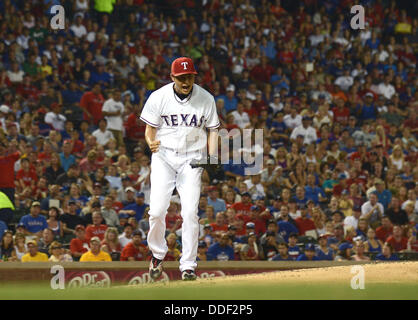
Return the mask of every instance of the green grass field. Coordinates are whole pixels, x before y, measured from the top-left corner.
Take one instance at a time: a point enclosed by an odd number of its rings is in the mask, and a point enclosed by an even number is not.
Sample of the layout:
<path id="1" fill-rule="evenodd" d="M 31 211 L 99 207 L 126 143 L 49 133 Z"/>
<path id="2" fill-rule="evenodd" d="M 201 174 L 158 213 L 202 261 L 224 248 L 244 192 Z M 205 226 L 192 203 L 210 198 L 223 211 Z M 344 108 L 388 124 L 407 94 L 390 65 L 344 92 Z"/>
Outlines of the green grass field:
<path id="1" fill-rule="evenodd" d="M 364 289 L 353 290 L 348 283 L 344 285 L 336 283 L 326 284 L 313 283 L 308 285 L 286 283 L 281 285 L 256 285 L 234 284 L 212 286 L 190 283 L 177 285 L 173 283 L 166 285 L 158 284 L 132 288 L 123 288 L 119 287 L 111 288 L 91 288 L 54 290 L 44 285 L 26 285 L 0 286 L 0 300 L 24 299 L 47 300 L 87 300 L 91 299 L 108 300 L 222 300 L 276 300 L 287 299 L 309 300 L 336 299 L 340 300 L 351 299 L 362 299 L 418 300 L 418 289 L 416 284 L 371 284 Z"/>

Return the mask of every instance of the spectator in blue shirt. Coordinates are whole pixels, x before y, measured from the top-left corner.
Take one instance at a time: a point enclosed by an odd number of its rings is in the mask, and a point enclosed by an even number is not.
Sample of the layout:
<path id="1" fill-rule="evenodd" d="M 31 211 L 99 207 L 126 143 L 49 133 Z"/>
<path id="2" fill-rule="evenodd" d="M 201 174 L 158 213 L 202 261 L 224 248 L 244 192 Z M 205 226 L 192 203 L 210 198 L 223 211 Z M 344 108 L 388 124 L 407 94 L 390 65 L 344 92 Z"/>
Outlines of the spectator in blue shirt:
<path id="1" fill-rule="evenodd" d="M 217 197 L 218 193 L 216 186 L 210 186 L 208 189 L 208 193 L 207 204 L 213 207 L 214 208 L 215 216 L 218 212 L 222 211 L 226 211 L 226 205 L 224 200 Z"/>
<path id="2" fill-rule="evenodd" d="M 0 221 L 0 239 L 1 239 L 4 233 L 8 228 L 6 224 L 1 220 Z"/>
<path id="3" fill-rule="evenodd" d="M 224 108 L 227 113 L 231 111 L 233 111 L 237 109 L 237 105 L 238 101 L 236 97 L 234 96 L 235 90 L 235 86 L 232 84 L 226 88 L 226 95 L 222 95 L 218 96 L 216 100 L 221 99 L 224 101 Z"/>
<path id="4" fill-rule="evenodd" d="M 352 255 L 352 250 L 353 246 L 351 243 L 343 241 L 338 247 L 338 252 L 334 260 L 337 261 L 344 261 L 353 260 Z"/>
<path id="5" fill-rule="evenodd" d="M 376 255 L 375 260 L 386 261 L 398 261 L 399 259 L 399 257 L 395 254 L 393 253 L 393 249 L 391 245 L 389 243 L 385 243 L 382 249 L 382 253 Z"/>
<path id="6" fill-rule="evenodd" d="M 327 201 L 326 195 L 323 189 L 315 185 L 315 177 L 313 174 L 309 174 L 307 178 L 307 186 L 305 186 L 305 197 L 309 200 L 311 200 L 317 205 L 321 202 Z"/>
<path id="7" fill-rule="evenodd" d="M 298 186 L 296 189 L 295 196 L 292 198 L 296 201 L 297 205 L 306 205 L 308 200 L 310 200 L 306 198 L 306 197 L 304 188 L 302 186 Z"/>
<path id="8" fill-rule="evenodd" d="M 321 234 L 318 239 L 319 244 L 316 249 L 316 256 L 321 260 L 326 260 L 333 261 L 334 259 L 334 254 L 335 254 L 334 250 L 329 247 L 327 243 L 327 239 L 328 235 L 326 234 Z"/>
<path id="9" fill-rule="evenodd" d="M 299 246 L 297 245 L 298 237 L 298 232 L 294 232 L 290 234 L 288 240 L 288 253 L 293 260 L 296 260 L 299 255 L 301 254 L 301 250 Z"/>
<path id="10" fill-rule="evenodd" d="M 275 48 L 275 43 L 271 41 L 268 41 L 267 37 L 263 36 L 265 37 L 262 37 L 260 47 L 260 51 L 267 57 L 271 60 L 275 59 L 277 52 Z"/>
<path id="11" fill-rule="evenodd" d="M 296 226 L 292 223 L 288 221 L 282 220 L 281 220 L 277 222 L 277 224 L 279 229 L 278 232 L 281 237 L 288 243 L 289 237 L 292 233 L 298 233 L 298 230 Z"/>
<path id="12" fill-rule="evenodd" d="M 388 208 L 392 198 L 392 194 L 389 190 L 385 189 L 385 185 L 383 181 L 380 179 L 376 179 L 375 184 L 376 191 L 375 192 L 378 198 L 378 202 L 382 204 L 384 206 L 385 212 Z"/>
<path id="13" fill-rule="evenodd" d="M 76 159 L 75 156 L 71 154 L 72 152 L 72 146 L 71 142 L 67 140 L 68 141 L 64 141 L 62 148 L 63 151 L 59 154 L 60 160 L 61 165 L 63 169 L 67 172 L 70 166 L 76 163 Z"/>
<path id="14" fill-rule="evenodd" d="M 245 168 L 249 166 L 244 162 L 239 164 L 234 164 L 233 161 L 233 154 L 239 151 L 235 150 L 232 152 L 230 152 L 230 158 L 228 162 L 228 164 L 224 164 L 223 167 L 223 171 L 225 172 L 225 176 L 229 177 L 233 176 L 238 177 L 244 177 L 245 175 Z M 240 160 L 241 158 L 241 154 L 238 156 Z"/>
<path id="15" fill-rule="evenodd" d="M 278 251 L 279 253 L 275 255 L 272 259 L 272 261 L 293 261 L 293 259 L 289 256 L 288 251 L 288 244 L 286 243 L 279 243 L 278 246 Z"/>
<path id="16" fill-rule="evenodd" d="M 40 238 L 42 231 L 46 228 L 48 228 L 48 224 L 46 219 L 44 216 L 40 215 L 40 203 L 36 201 L 32 203 L 30 210 L 30 214 L 26 215 L 22 217 L 19 223 L 22 223 L 25 227 L 27 231 L 25 232 L 30 235 L 34 235 L 37 234 Z"/>
<path id="17" fill-rule="evenodd" d="M 373 102 L 374 97 L 372 93 L 368 92 L 365 96 L 365 100 L 364 104 L 359 104 L 357 107 L 356 112 L 359 119 L 363 121 L 368 120 L 376 120 L 377 116 L 377 108 L 375 104 Z"/>
<path id="18" fill-rule="evenodd" d="M 303 254 L 299 255 L 296 261 L 318 261 L 319 259 L 315 254 L 315 248 L 314 244 L 310 244 L 312 243 L 305 245 L 305 249 Z"/>
<path id="19" fill-rule="evenodd" d="M 111 82 L 111 78 L 110 74 L 105 71 L 105 67 L 103 64 L 99 64 L 97 68 L 97 71 L 92 73 L 91 75 L 91 79 L 93 83 L 100 83 L 102 87 L 107 87 L 109 86 Z"/>
<path id="20" fill-rule="evenodd" d="M 229 245 L 230 238 L 225 232 L 221 234 L 221 236 L 219 242 L 216 242 L 210 246 L 207 252 L 208 261 L 209 259 L 214 260 L 221 261 L 234 260 L 234 251 L 233 247 Z"/>
<path id="21" fill-rule="evenodd" d="M 132 215 L 138 221 L 142 220 L 143 215 L 145 211 L 145 210 L 149 205 L 144 202 L 144 198 L 145 196 L 143 192 L 138 192 L 135 199 L 135 203 L 127 205 L 123 209 L 118 212 L 120 213 L 118 214 L 123 213 L 129 214 L 132 218 Z"/>

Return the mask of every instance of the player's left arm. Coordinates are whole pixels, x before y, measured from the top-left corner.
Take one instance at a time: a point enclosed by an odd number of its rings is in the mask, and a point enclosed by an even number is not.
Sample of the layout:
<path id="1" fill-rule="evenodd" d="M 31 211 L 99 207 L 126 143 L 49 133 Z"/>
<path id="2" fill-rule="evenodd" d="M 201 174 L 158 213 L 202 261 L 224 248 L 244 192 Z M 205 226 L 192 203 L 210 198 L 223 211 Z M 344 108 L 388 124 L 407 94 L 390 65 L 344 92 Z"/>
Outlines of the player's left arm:
<path id="1" fill-rule="evenodd" d="M 215 129 L 211 130 L 209 130 L 208 139 L 208 152 L 209 156 L 217 156 L 218 150 L 218 131 Z"/>

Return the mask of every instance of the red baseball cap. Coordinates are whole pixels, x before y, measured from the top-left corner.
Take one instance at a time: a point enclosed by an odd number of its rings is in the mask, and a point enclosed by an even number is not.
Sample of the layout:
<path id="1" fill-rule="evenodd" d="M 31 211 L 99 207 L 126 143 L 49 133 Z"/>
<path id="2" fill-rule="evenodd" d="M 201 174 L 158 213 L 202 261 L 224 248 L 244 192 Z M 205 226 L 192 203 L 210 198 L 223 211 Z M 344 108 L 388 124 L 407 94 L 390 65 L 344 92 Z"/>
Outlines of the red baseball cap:
<path id="1" fill-rule="evenodd" d="M 171 74 L 174 76 L 179 76 L 185 74 L 197 74 L 196 69 L 195 71 L 194 65 L 192 59 L 185 57 L 180 57 L 173 61 L 171 65 Z"/>

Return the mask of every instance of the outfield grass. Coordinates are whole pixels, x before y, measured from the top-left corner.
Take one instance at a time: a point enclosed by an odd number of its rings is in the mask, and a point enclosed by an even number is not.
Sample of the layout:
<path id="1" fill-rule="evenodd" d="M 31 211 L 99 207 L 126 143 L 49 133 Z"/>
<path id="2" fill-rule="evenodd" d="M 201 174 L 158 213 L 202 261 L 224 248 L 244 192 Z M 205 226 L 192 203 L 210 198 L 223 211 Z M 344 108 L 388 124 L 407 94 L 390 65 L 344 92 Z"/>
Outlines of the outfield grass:
<path id="1" fill-rule="evenodd" d="M 229 285 L 204 286 L 191 284 L 176 286 L 171 285 L 148 285 L 144 287 L 126 288 L 98 288 L 90 289 L 86 288 L 78 289 L 53 290 L 45 285 L 26 285 L 0 286 L 0 300 L 26 299 L 47 300 L 65 300 L 69 299 L 82 300 L 96 299 L 113 300 L 227 300 L 279 300 L 283 299 L 318 300 L 326 299 L 333 300 L 357 299 L 362 300 L 367 299 L 418 300 L 418 289 L 416 284 L 371 284 L 362 290 L 354 290 L 347 284 L 332 283 L 328 284 L 317 284 L 313 283 L 308 285 L 286 283 L 281 285 Z"/>

